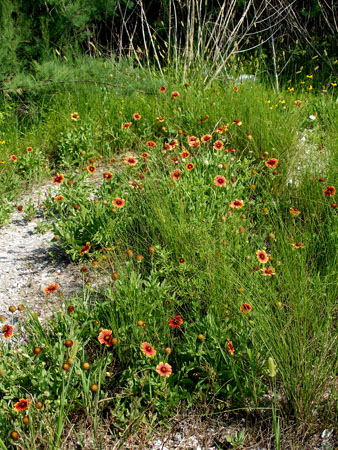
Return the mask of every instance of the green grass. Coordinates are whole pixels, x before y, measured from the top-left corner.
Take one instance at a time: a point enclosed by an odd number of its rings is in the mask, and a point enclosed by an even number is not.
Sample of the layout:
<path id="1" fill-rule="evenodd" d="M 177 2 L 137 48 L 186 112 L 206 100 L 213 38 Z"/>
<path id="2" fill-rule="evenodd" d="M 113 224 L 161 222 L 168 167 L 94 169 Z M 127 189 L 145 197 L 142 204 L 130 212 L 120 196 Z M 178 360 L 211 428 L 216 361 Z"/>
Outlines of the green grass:
<path id="1" fill-rule="evenodd" d="M 32 312 L 28 314 L 25 331 L 15 324 L 14 351 L 6 339 L 2 344 L 1 406 L 4 412 L 0 417 L 5 449 L 12 443 L 9 433 L 17 429 L 23 449 L 66 448 L 66 432 L 81 416 L 83 420 L 75 429 L 80 436 L 88 422 L 97 449 L 107 414 L 112 424 L 108 432 L 117 439 L 135 431 L 142 421 L 165 424 L 177 411 L 198 404 L 211 415 L 235 409 L 249 411 L 270 410 L 277 441 L 281 416 L 285 425 L 294 419 L 304 436 L 336 425 L 337 377 L 337 211 L 334 197 L 326 196 L 323 191 L 337 180 L 337 137 L 336 96 L 333 85 L 324 94 L 318 86 L 310 91 L 301 84 L 294 92 L 286 89 L 278 95 L 263 83 L 235 87 L 220 80 L 205 91 L 200 80 L 181 85 L 168 75 L 168 80 L 110 62 L 93 61 L 87 66 L 63 66 L 54 78 L 61 82 L 61 75 L 84 80 L 98 74 L 105 83 L 110 78 L 121 87 L 94 83 L 56 84 L 33 91 L 11 92 L 4 100 L 0 138 L 6 141 L 2 148 L 0 221 L 8 220 L 9 205 L 24 189 L 63 173 L 59 201 L 52 197 L 45 201 L 45 219 L 51 221 L 57 244 L 83 269 L 84 290 L 81 296 L 67 300 L 66 308 L 42 326 Z M 112 280 L 104 291 L 95 293 L 88 285 L 93 272 Z M 98 343 L 100 329 L 109 329 L 119 342 L 109 347 Z M 19 398 L 32 399 L 27 412 L 15 413 L 12 408 Z M 169 362 L 173 372 L 167 379 L 155 372 L 159 362 Z M 272 356 L 278 370 L 272 390 L 267 362 Z M 157 351 L 153 359 L 143 355 L 139 346 L 148 341 Z M 52 77 L 56 69 L 52 64 L 39 69 L 40 81 Z M 213 140 L 189 147 L 188 136 L 200 137 L 210 134 Z M 184 320 L 180 327 L 171 328 L 168 321 L 178 315 Z M 113 177 L 92 183 L 90 177 L 109 172 Z M 257 250 L 265 251 L 270 259 L 264 264 L 257 259 Z M 226 185 L 216 187 L 215 176 L 225 177 Z M 231 208 L 234 199 L 244 202 L 240 209 Z M 22 415 L 29 414 L 30 426 L 22 425 Z M 268 158 L 278 159 L 276 167 L 267 167 Z M 223 141 L 224 149 L 213 149 L 214 141 Z M 121 209 L 113 203 L 116 197 L 125 200 Z M 171 175 L 176 168 L 182 172 L 177 181 Z M 272 267 L 274 275 L 264 276 L 264 268 Z M 135 165 L 127 165 L 127 156 L 137 159 Z M 248 314 L 241 311 L 246 303 L 252 308 Z M 264 394 L 275 392 L 267 405 Z M 35 346 L 43 348 L 41 354 L 33 355 Z M 88 372 L 81 367 L 87 360 L 91 366 Z M 71 357 L 69 371 L 61 367 Z M 64 347 L 67 339 L 74 341 L 71 348 Z M 290 207 L 300 211 L 300 215 L 291 215 Z M 20 336 L 24 331 L 27 343 L 21 344 Z M 191 154 L 182 161 L 181 154 L 184 150 Z M 92 175 L 86 168 L 92 164 L 96 168 Z M 79 113 L 79 120 L 70 119 L 73 112 Z M 155 141 L 156 147 L 147 147 L 146 141 Z M 227 127 L 222 133 L 216 132 L 219 126 Z M 195 166 L 189 171 L 185 165 L 191 162 Z M 140 121 L 133 118 L 134 112 L 141 115 Z M 13 153 L 19 158 L 14 162 L 9 158 Z M 98 385 L 96 394 L 89 386 Z M 174 90 L 181 95 L 172 99 Z M 40 400 L 44 408 L 35 408 Z M 163 150 L 169 142 L 173 148 Z M 129 121 L 132 126 L 121 129 Z"/>

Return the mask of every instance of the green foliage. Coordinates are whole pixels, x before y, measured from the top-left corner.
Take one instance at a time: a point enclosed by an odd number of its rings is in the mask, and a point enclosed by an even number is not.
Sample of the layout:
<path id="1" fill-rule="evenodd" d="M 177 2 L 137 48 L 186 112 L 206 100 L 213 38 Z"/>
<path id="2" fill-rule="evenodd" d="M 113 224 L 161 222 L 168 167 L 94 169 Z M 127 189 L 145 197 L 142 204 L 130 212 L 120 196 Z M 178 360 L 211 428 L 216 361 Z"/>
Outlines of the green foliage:
<path id="1" fill-rule="evenodd" d="M 102 74 L 102 78 L 127 88 L 89 83 L 47 85 L 33 93 L 10 91 L 3 99 L 1 116 L 0 219 L 5 221 L 20 190 L 47 176 L 50 183 L 57 174 L 65 176 L 44 201 L 45 221 L 39 224 L 40 232 L 49 227 L 54 231 L 54 242 L 75 263 L 83 278 L 83 291 L 42 323 L 29 311 L 24 323 L 14 321 L 14 337 L 1 339 L 0 422 L 4 445 L 11 446 L 10 431 L 18 430 L 23 448 L 59 448 L 68 434 L 70 425 L 81 431 L 77 418 L 82 417 L 98 448 L 104 420 L 109 417 L 109 432 L 118 439 L 125 430 L 132 433 L 142 422 L 166 424 L 179 408 L 188 408 L 197 404 L 207 413 L 222 413 L 233 409 L 247 411 L 271 408 L 276 442 L 284 413 L 304 426 L 331 426 L 337 422 L 333 412 L 337 396 L 335 381 L 337 362 L 336 322 L 337 316 L 337 209 L 334 196 L 324 195 L 326 186 L 334 185 L 337 178 L 337 132 L 335 83 L 324 94 L 308 76 L 278 95 L 262 84 L 226 84 L 222 79 L 207 89 L 197 80 L 182 86 L 169 77 L 165 82 L 132 67 L 131 62 L 120 65 L 110 61 L 83 60 L 74 74 L 84 76 Z M 53 63 L 35 66 L 40 81 L 71 75 L 72 63 Z M 272 400 L 267 368 L 272 356 L 277 366 Z M 111 330 L 115 345 L 100 344 L 98 337 L 102 330 Z M 26 412 L 17 413 L 12 408 L 22 397 L 32 401 Z M 171 376 L 161 377 L 155 368 L 162 362 L 171 365 Z M 140 347 L 147 342 L 157 351 L 153 357 L 145 356 Z M 23 210 L 28 220 L 36 213 L 32 203 L 28 201 Z M 244 435 L 228 437 L 230 445 L 243 445 Z M 269 260 L 263 262 L 257 258 L 257 250 L 265 251 Z M 178 315 L 182 321 L 176 328 L 168 323 Z M 94 278 L 99 279 L 105 288 L 92 287 Z M 27 414 L 32 424 L 25 427 L 21 418 Z M 216 176 L 223 176 L 227 183 L 217 186 Z M 191 145 L 191 135 L 199 138 L 199 145 Z M 267 165 L 268 158 L 275 158 L 276 168 Z M 55 294 L 46 294 L 46 303 L 51 304 Z M 222 141 L 223 149 L 214 148 L 215 141 Z M 274 275 L 262 276 L 270 266 Z M 73 340 L 73 347 L 64 346 L 67 339 Z M 178 168 L 182 174 L 177 180 L 173 175 Z M 83 369 L 82 362 L 89 362 L 90 370 Z M 289 208 L 296 208 L 300 214 L 292 215 Z M 34 354 L 33 347 L 41 347 L 41 353 Z M 243 201 L 236 210 L 233 200 Z M 70 368 L 61 368 L 71 358 Z M 97 384 L 96 394 L 89 386 Z"/>

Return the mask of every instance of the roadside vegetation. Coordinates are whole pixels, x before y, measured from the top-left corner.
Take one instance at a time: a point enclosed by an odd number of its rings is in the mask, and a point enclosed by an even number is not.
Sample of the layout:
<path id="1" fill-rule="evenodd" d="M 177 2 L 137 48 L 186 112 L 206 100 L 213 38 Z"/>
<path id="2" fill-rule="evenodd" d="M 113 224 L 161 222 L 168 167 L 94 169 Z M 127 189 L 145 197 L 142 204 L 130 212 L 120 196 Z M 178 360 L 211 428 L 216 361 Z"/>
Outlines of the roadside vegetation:
<path id="1" fill-rule="evenodd" d="M 31 204 L 21 203 L 21 195 L 44 183 L 57 188 L 44 200 L 40 230 L 53 229 L 55 243 L 68 260 L 76 263 L 84 284 L 82 294 L 64 300 L 64 307 L 43 322 L 19 301 L 0 320 L 0 449 L 69 449 L 71 435 L 84 447 L 89 435 L 94 449 L 101 449 L 108 437 L 121 449 L 128 438 L 142 428 L 148 436 L 157 426 L 169 426 L 174 415 L 199 405 L 200 416 L 215 417 L 239 412 L 266 423 L 273 431 L 273 448 L 306 448 L 306 438 L 325 429 L 337 429 L 338 208 L 337 81 L 332 70 L 325 80 L 319 70 L 298 69 L 291 80 L 267 77 L 256 60 L 233 58 L 228 70 L 217 74 L 210 64 L 201 68 L 178 60 L 172 68 L 150 59 L 102 57 L 95 46 L 95 55 L 70 58 L 59 56 L 34 63 L 34 70 L 18 73 L 2 83 L 0 121 L 0 225 L 6 226 L 15 207 L 29 218 L 36 214 Z M 55 283 L 45 287 L 46 304 L 53 302 L 53 296 L 62 295 L 62 287 Z M 109 280 L 103 290 L 95 287 L 91 281 L 94 272 Z M 283 433 L 292 427 L 293 441 L 285 442 Z M 255 77 L 240 79 L 244 67 Z M 237 443 L 245 446 L 245 434 Z M 207 80 L 204 68 L 211 67 Z"/>

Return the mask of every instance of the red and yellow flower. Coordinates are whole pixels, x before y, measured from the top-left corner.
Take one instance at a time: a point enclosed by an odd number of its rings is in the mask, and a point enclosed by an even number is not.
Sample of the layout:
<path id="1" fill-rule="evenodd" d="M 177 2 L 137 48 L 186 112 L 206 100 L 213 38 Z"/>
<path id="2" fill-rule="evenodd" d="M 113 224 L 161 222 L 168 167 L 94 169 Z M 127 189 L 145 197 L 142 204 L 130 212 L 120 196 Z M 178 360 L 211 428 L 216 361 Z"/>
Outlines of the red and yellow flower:
<path id="1" fill-rule="evenodd" d="M 128 165 L 133 166 L 137 164 L 137 162 L 136 158 L 132 157 L 129 157 L 125 159 L 125 161 Z"/>
<path id="2" fill-rule="evenodd" d="M 180 169 L 175 169 L 170 175 L 172 179 L 176 180 L 176 182 L 180 178 L 182 174 Z"/>
<path id="3" fill-rule="evenodd" d="M 48 293 L 52 293 L 54 292 L 60 287 L 58 283 L 53 283 L 51 284 L 44 289 L 44 292 Z"/>
<path id="4" fill-rule="evenodd" d="M 327 186 L 324 190 L 324 195 L 328 197 L 331 197 L 335 195 L 336 191 L 336 190 L 334 186 Z"/>
<path id="5" fill-rule="evenodd" d="M 90 173 L 94 173 L 96 169 L 97 168 L 93 165 L 89 165 L 87 168 L 88 172 Z"/>
<path id="6" fill-rule="evenodd" d="M 209 142 L 212 138 L 213 137 L 209 134 L 207 134 L 201 137 L 201 141 L 204 143 Z"/>
<path id="7" fill-rule="evenodd" d="M 305 248 L 305 247 L 304 243 L 300 242 L 294 242 L 290 244 L 295 248 Z"/>
<path id="8" fill-rule="evenodd" d="M 91 246 L 90 242 L 86 242 L 86 243 L 82 248 L 80 252 L 81 257 L 82 256 L 86 253 L 88 252 L 91 247 Z"/>
<path id="9" fill-rule="evenodd" d="M 112 203 L 115 207 L 122 208 L 124 206 L 125 202 L 125 200 L 120 198 L 115 198 L 112 202 Z"/>
<path id="10" fill-rule="evenodd" d="M 169 325 L 173 328 L 178 328 L 182 325 L 183 321 L 183 320 L 180 315 L 176 315 L 175 317 L 170 319 L 169 321 Z"/>
<path id="11" fill-rule="evenodd" d="M 144 354 L 149 357 L 154 357 L 156 354 L 156 350 L 147 342 L 143 342 L 141 345 L 141 349 Z"/>
<path id="12" fill-rule="evenodd" d="M 244 206 L 244 202 L 241 200 L 235 199 L 237 200 L 235 200 L 231 202 L 230 203 L 230 207 L 233 209 L 240 209 Z"/>
<path id="13" fill-rule="evenodd" d="M 295 208 L 291 207 L 290 208 L 289 210 L 291 215 L 296 216 L 300 215 L 301 213 L 301 211 Z"/>
<path id="14" fill-rule="evenodd" d="M 235 352 L 235 351 L 232 341 L 231 341 L 227 339 L 227 344 L 228 352 L 233 356 Z"/>
<path id="15" fill-rule="evenodd" d="M 14 409 L 18 412 L 27 410 L 31 402 L 31 400 L 29 399 L 21 399 L 16 403 L 14 405 Z"/>
<path id="16" fill-rule="evenodd" d="M 251 305 L 247 303 L 243 303 L 240 308 L 240 311 L 243 313 L 249 313 L 252 309 Z"/>
<path id="17" fill-rule="evenodd" d="M 106 180 L 110 180 L 112 177 L 112 173 L 110 172 L 104 172 L 103 174 L 103 178 Z"/>
<path id="18" fill-rule="evenodd" d="M 172 367 L 167 363 L 161 362 L 157 365 L 156 370 L 156 371 L 159 375 L 163 376 L 168 377 L 170 376 L 172 372 Z"/>
<path id="19" fill-rule="evenodd" d="M 256 255 L 259 262 L 263 264 L 267 263 L 268 259 L 269 259 L 267 253 L 263 250 L 257 250 Z"/>
<path id="20" fill-rule="evenodd" d="M 262 271 L 262 275 L 265 276 L 271 276 L 275 275 L 275 269 L 273 267 L 270 267 L 261 269 Z"/>
<path id="21" fill-rule="evenodd" d="M 13 334 L 13 327 L 11 325 L 5 324 L 2 329 L 2 334 L 3 332 L 4 336 L 6 339 L 12 336 Z"/>
<path id="22" fill-rule="evenodd" d="M 218 140 L 219 141 L 215 141 L 213 145 L 213 148 L 216 150 L 220 150 L 224 147 L 224 143 L 223 142 Z"/>
<path id="23" fill-rule="evenodd" d="M 272 168 L 276 167 L 278 163 L 278 159 L 274 158 L 270 158 L 265 162 L 265 166 L 271 168 Z"/>
<path id="24" fill-rule="evenodd" d="M 216 185 L 217 186 L 224 186 L 226 185 L 226 181 L 225 177 L 219 175 L 214 178 L 214 182 Z"/>
<path id="25" fill-rule="evenodd" d="M 146 144 L 146 146 L 150 148 L 152 147 L 156 147 L 156 143 L 153 141 L 147 141 Z"/>
<path id="26" fill-rule="evenodd" d="M 112 334 L 112 330 L 104 329 L 99 333 L 98 339 L 100 343 L 105 345 L 108 347 L 112 346 L 114 342 L 113 341 Z"/>

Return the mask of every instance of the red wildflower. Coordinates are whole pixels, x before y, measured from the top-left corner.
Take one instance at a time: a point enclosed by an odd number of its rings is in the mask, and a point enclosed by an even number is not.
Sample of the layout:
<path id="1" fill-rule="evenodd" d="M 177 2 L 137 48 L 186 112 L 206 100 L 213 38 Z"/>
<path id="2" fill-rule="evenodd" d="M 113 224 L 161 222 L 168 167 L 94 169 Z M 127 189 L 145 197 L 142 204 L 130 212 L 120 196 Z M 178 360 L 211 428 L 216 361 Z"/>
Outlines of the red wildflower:
<path id="1" fill-rule="evenodd" d="M 259 261 L 260 262 L 264 264 L 267 263 L 268 259 L 267 253 L 263 250 L 258 250 L 256 253 L 257 257 Z"/>
<path id="2" fill-rule="evenodd" d="M 169 142 L 169 144 L 171 147 L 171 149 L 175 149 L 177 147 L 178 143 L 178 141 L 176 140 L 171 140 L 173 141 Z"/>
<path id="3" fill-rule="evenodd" d="M 181 153 L 180 154 L 183 160 L 184 159 L 185 159 L 189 157 L 190 155 L 190 153 L 186 151 L 184 151 Z"/>
<path id="4" fill-rule="evenodd" d="M 132 122 L 128 122 L 124 124 L 120 127 L 123 129 L 126 129 L 130 127 L 132 124 Z"/>
<path id="5" fill-rule="evenodd" d="M 110 180 L 112 177 L 112 173 L 110 172 L 104 172 L 103 174 L 103 178 L 106 180 Z"/>
<path id="6" fill-rule="evenodd" d="M 221 176 L 220 177 L 219 175 L 214 178 L 214 183 L 218 186 L 224 186 L 226 185 L 226 181 L 225 177 Z"/>
<path id="7" fill-rule="evenodd" d="M 90 173 L 94 173 L 96 169 L 97 168 L 93 165 L 89 165 L 87 168 L 87 169 Z"/>
<path id="8" fill-rule="evenodd" d="M 170 175 L 174 180 L 177 180 L 181 177 L 182 173 L 181 175 L 181 170 L 179 169 L 175 169 Z"/>
<path id="9" fill-rule="evenodd" d="M 204 143 L 209 141 L 213 138 L 212 137 L 210 134 L 206 134 L 208 135 L 205 135 L 201 137 L 201 141 Z"/>
<path id="10" fill-rule="evenodd" d="M 144 354 L 149 357 L 154 357 L 156 355 L 156 351 L 149 343 L 145 342 L 144 341 L 141 345 L 141 349 Z"/>
<path id="11" fill-rule="evenodd" d="M 57 283 L 52 283 L 43 290 L 47 293 L 52 293 L 56 291 L 59 287 L 59 284 Z"/>
<path id="12" fill-rule="evenodd" d="M 134 113 L 133 116 L 134 120 L 140 120 L 141 119 L 141 115 L 137 113 Z"/>
<path id="13" fill-rule="evenodd" d="M 170 319 L 169 321 L 169 325 L 174 328 L 178 328 L 182 325 L 183 321 L 183 320 L 180 315 L 176 315 L 175 317 Z"/>
<path id="14" fill-rule="evenodd" d="M 163 121 L 164 123 L 164 118 L 161 116 L 160 116 L 156 118 L 156 120 L 162 123 Z"/>
<path id="15" fill-rule="evenodd" d="M 26 151 L 30 153 L 31 151 L 32 153 L 33 149 L 32 147 L 28 147 L 27 146 Z"/>
<path id="16" fill-rule="evenodd" d="M 57 175 L 53 178 L 52 183 L 55 184 L 61 184 L 64 180 L 64 175 L 62 174 L 55 174 Z"/>
<path id="17" fill-rule="evenodd" d="M 237 150 L 233 149 L 227 148 L 229 149 L 224 149 L 225 152 L 229 153 L 233 153 Z"/>
<path id="18" fill-rule="evenodd" d="M 243 303 L 240 308 L 240 311 L 244 313 L 249 313 L 252 309 L 252 307 L 247 303 Z"/>
<path id="19" fill-rule="evenodd" d="M 233 341 L 227 340 L 227 346 L 228 350 L 231 355 L 234 355 L 235 350 L 233 345 L 232 342 Z"/>
<path id="20" fill-rule="evenodd" d="M 303 248 L 305 247 L 304 243 L 300 242 L 295 242 L 290 244 L 295 248 Z"/>
<path id="21" fill-rule="evenodd" d="M 160 92 L 165 92 L 167 88 L 165 87 L 167 86 L 161 86 L 159 89 Z"/>
<path id="22" fill-rule="evenodd" d="M 237 200 L 237 199 L 235 200 L 230 203 L 230 207 L 233 209 L 240 209 L 244 206 L 244 202 L 241 200 Z"/>
<path id="23" fill-rule="evenodd" d="M 172 92 L 171 96 L 172 98 L 176 98 L 180 95 L 179 92 L 175 91 L 173 92 Z"/>
<path id="24" fill-rule="evenodd" d="M 239 126 L 243 125 L 242 124 L 242 122 L 238 120 L 235 119 L 234 121 L 233 119 L 233 123 Z"/>
<path id="25" fill-rule="evenodd" d="M 187 164 L 186 165 L 186 169 L 190 171 L 191 170 L 195 168 L 193 167 L 195 167 L 193 163 L 189 163 Z"/>
<path id="26" fill-rule="evenodd" d="M 224 145 L 222 141 L 215 141 L 213 145 L 213 148 L 217 150 L 221 150 L 222 149 Z"/>
<path id="27" fill-rule="evenodd" d="M 188 139 L 189 146 L 192 147 L 196 147 L 200 146 L 200 142 L 199 138 L 198 138 L 195 136 L 190 136 Z"/>
<path id="28" fill-rule="evenodd" d="M 162 376 L 168 377 L 170 376 L 172 372 L 172 367 L 167 363 L 161 362 L 157 365 L 156 369 L 157 373 Z"/>
<path id="29" fill-rule="evenodd" d="M 125 200 L 120 198 L 115 198 L 112 202 L 115 207 L 122 208 L 124 206 L 125 202 Z"/>
<path id="30" fill-rule="evenodd" d="M 272 168 L 276 167 L 278 163 L 278 159 L 274 158 L 269 158 L 265 163 L 266 167 Z"/>
<path id="31" fill-rule="evenodd" d="M 147 141 L 146 144 L 147 147 L 155 147 L 156 145 L 157 144 L 153 141 Z"/>
<path id="32" fill-rule="evenodd" d="M 336 192 L 336 190 L 334 186 L 327 186 L 324 190 L 324 195 L 330 197 L 334 196 Z"/>
<path id="33" fill-rule="evenodd" d="M 273 267 L 270 267 L 261 269 L 262 271 L 262 275 L 265 276 L 271 276 L 275 275 L 275 269 Z"/>
<path id="34" fill-rule="evenodd" d="M 137 160 L 133 157 L 129 157 L 125 159 L 126 163 L 132 166 L 136 165 L 137 164 Z"/>
<path id="35" fill-rule="evenodd" d="M 76 112 L 75 112 L 71 114 L 71 119 L 75 121 L 77 121 L 79 118 L 79 114 Z"/>
<path id="36" fill-rule="evenodd" d="M 23 411 L 27 409 L 29 406 L 31 402 L 29 399 L 20 399 L 19 402 L 15 403 L 14 408 L 17 412 Z"/>
<path id="37" fill-rule="evenodd" d="M 146 159 L 148 157 L 148 153 L 145 152 L 141 154 L 141 158 L 142 157 Z"/>
<path id="38" fill-rule="evenodd" d="M 83 246 L 80 252 L 81 257 L 82 256 L 87 252 L 88 252 L 91 247 L 91 246 L 90 242 L 86 242 L 85 246 Z"/>
<path id="39" fill-rule="evenodd" d="M 101 344 L 104 344 L 109 347 L 113 345 L 112 331 L 111 330 L 103 329 L 99 334 L 98 339 Z"/>
<path id="40" fill-rule="evenodd" d="M 226 126 L 222 126 L 217 128 L 216 129 L 217 133 L 222 134 L 223 134 L 224 131 L 227 131 L 228 127 Z"/>
<path id="41" fill-rule="evenodd" d="M 291 207 L 290 208 L 290 214 L 294 216 L 297 216 L 301 214 L 301 211 L 295 208 Z"/>
<path id="42" fill-rule="evenodd" d="M 13 334 L 13 327 L 7 324 L 5 324 L 2 329 L 2 333 L 3 333 L 5 338 L 8 338 L 12 336 Z"/>
<path id="43" fill-rule="evenodd" d="M 64 196 L 60 195 L 59 195 L 54 198 L 54 202 L 60 201 L 64 199 Z"/>
<path id="44" fill-rule="evenodd" d="M 16 162 L 17 161 L 17 157 L 15 155 L 11 155 L 10 158 L 13 162 Z"/>

